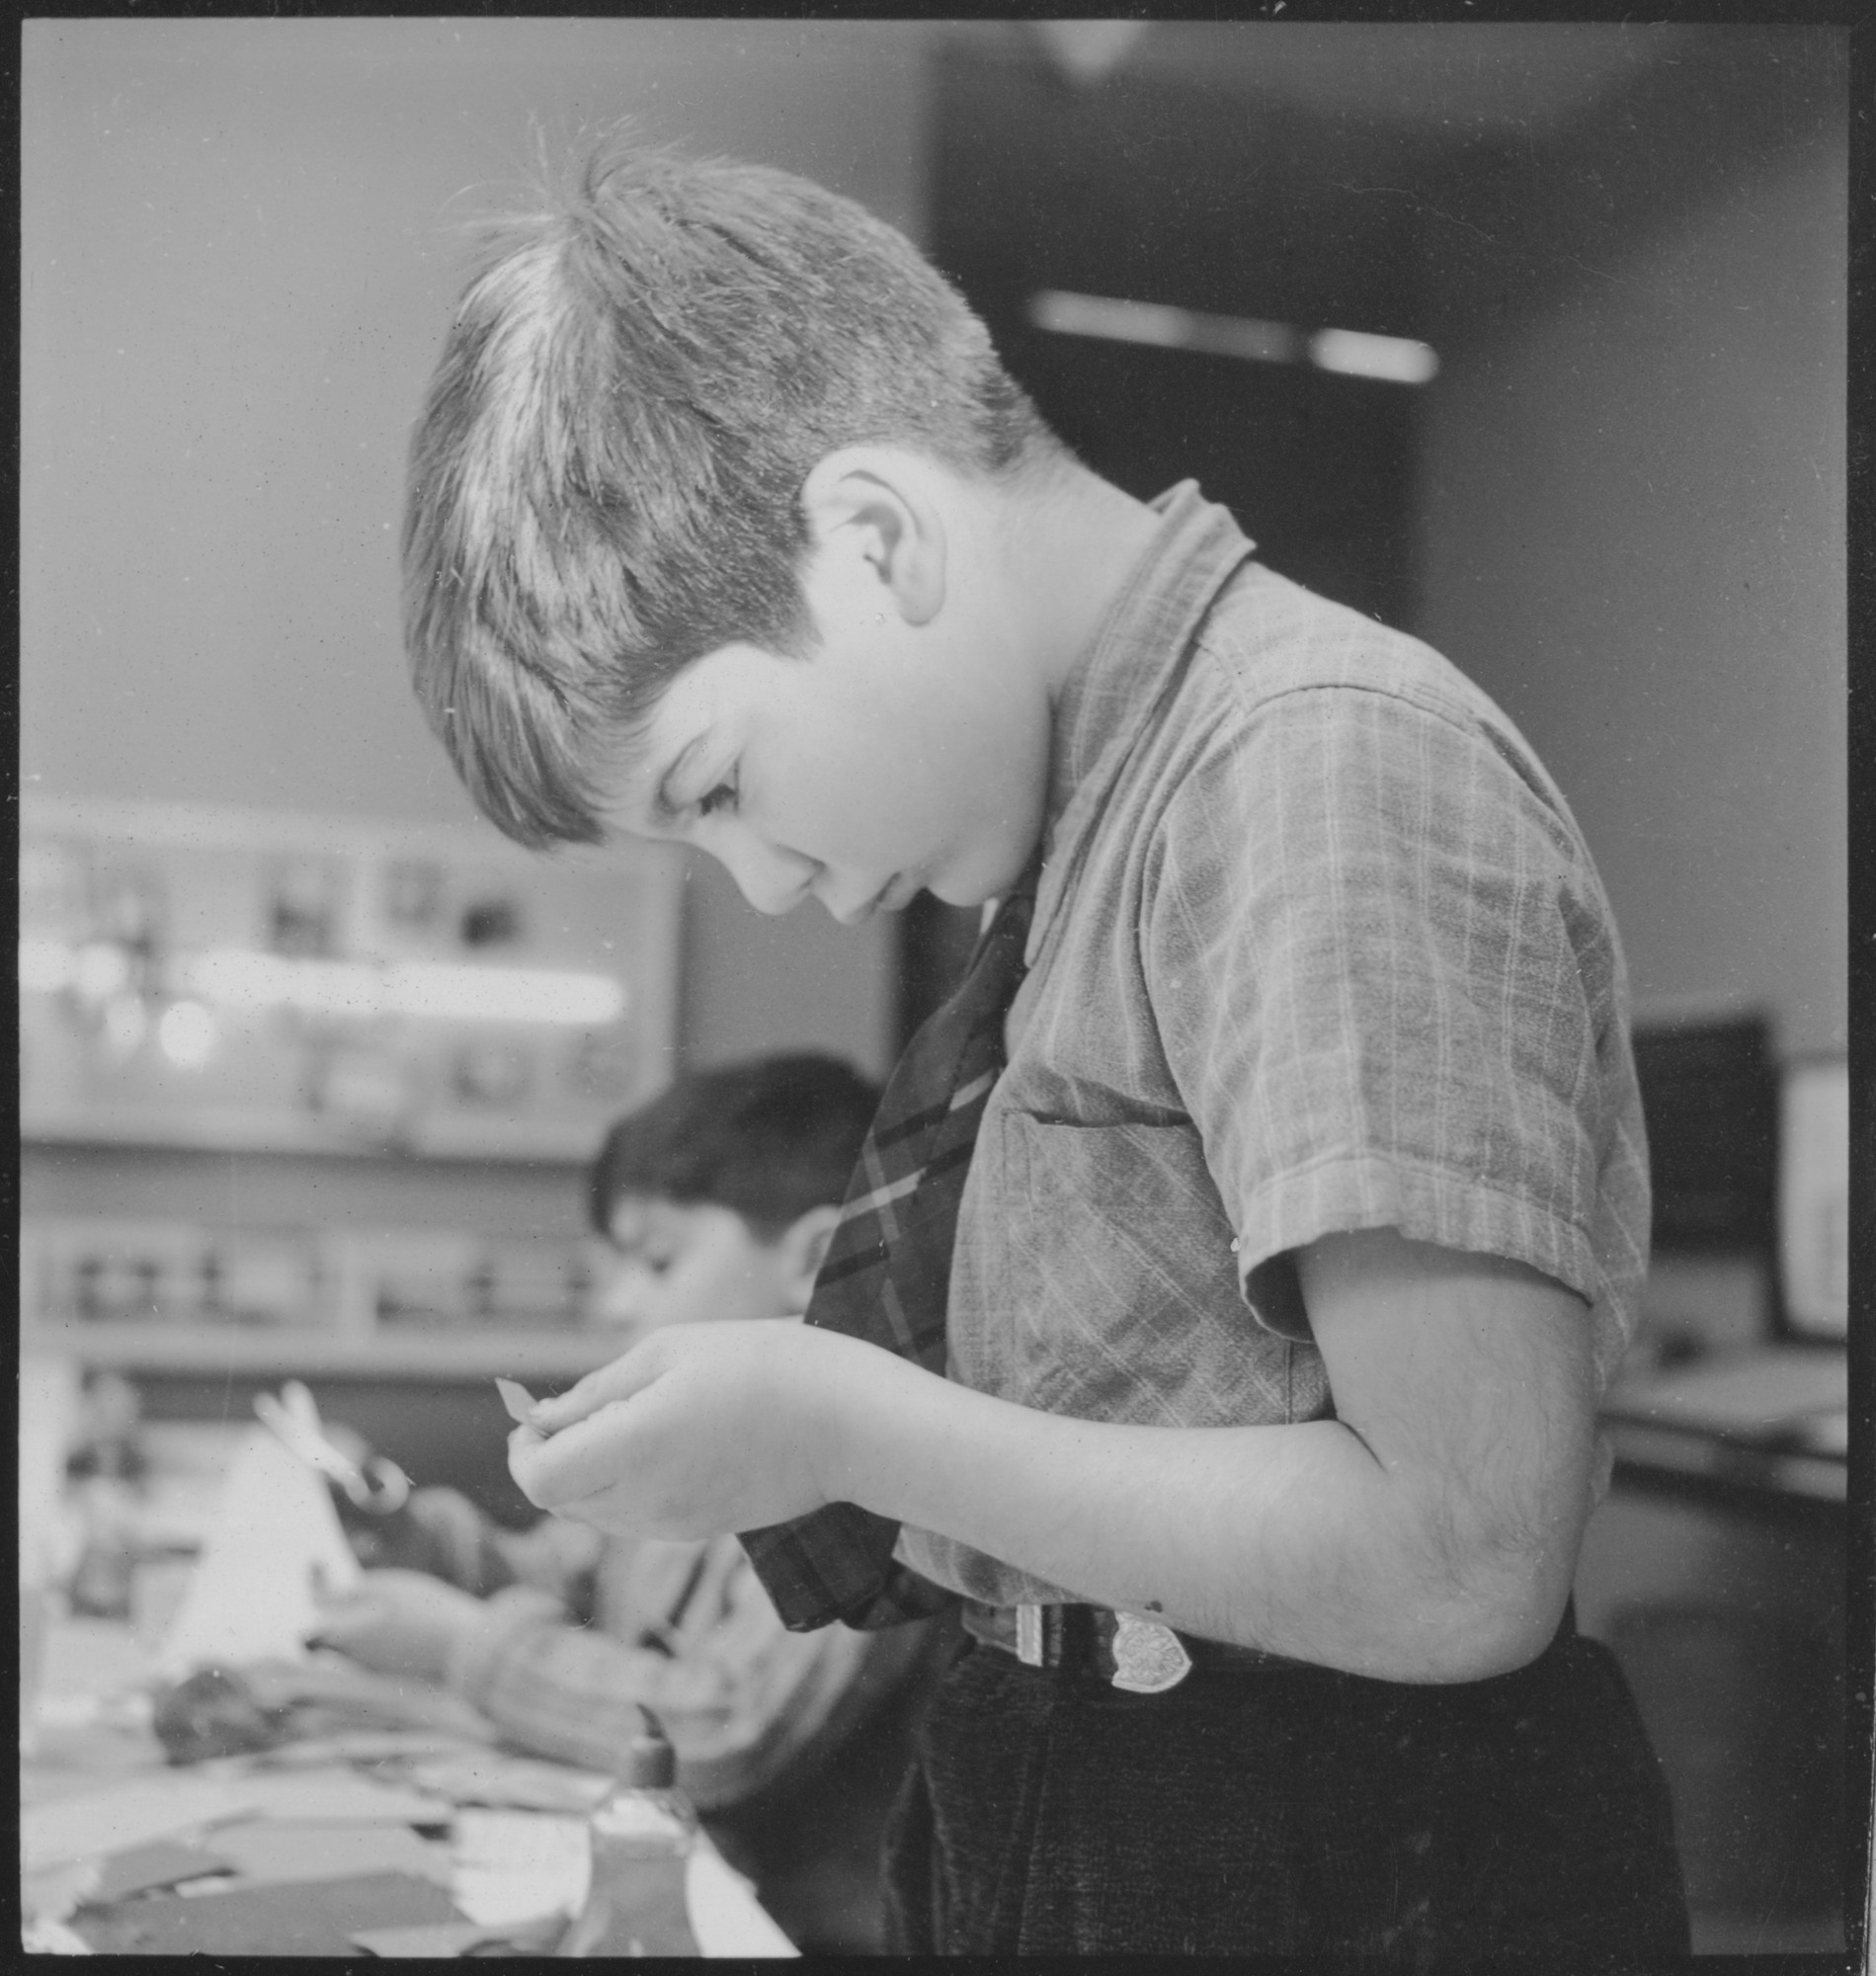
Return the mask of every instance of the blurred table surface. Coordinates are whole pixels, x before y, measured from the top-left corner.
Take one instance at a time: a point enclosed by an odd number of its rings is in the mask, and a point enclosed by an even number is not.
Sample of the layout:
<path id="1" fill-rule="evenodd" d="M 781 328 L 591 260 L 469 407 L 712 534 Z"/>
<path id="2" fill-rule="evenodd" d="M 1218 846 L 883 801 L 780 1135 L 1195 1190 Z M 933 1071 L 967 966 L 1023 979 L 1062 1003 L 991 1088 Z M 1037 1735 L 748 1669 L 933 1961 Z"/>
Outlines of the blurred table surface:
<path id="1" fill-rule="evenodd" d="M 582 1847 L 579 1806 L 600 1785 L 592 1774 L 514 1754 L 436 1726 L 366 1726 L 309 1743 L 184 1767 L 169 1766 L 151 1725 L 150 1695 L 158 1683 L 156 1648 L 190 1567 L 174 1561 L 140 1573 L 132 1617 L 118 1621 L 51 1611 L 44 1617 L 37 1694 L 22 1689 L 21 1834 L 23 1909 L 32 1947 L 114 1953 L 97 1917 L 144 1910 L 124 1884 L 149 1876 L 153 1890 L 188 1888 L 187 1921 L 204 1916 L 203 1951 L 216 1952 L 215 1917 L 234 1914 L 233 1895 L 251 1895 L 244 1912 L 266 1918 L 263 1890 L 274 1889 L 283 1915 L 319 1897 L 328 1929 L 382 1925 L 386 1915 L 400 1925 L 499 1923 L 530 1913 L 521 1877 L 490 1892 L 488 1848 L 509 1855 L 492 1863 L 511 1874 L 539 1841 L 543 1876 L 530 1883 L 551 1892 L 550 1853 L 564 1889 L 569 1847 Z M 151 1461 L 143 1529 L 176 1546 L 203 1532 L 215 1508 L 217 1475 L 245 1428 L 165 1428 L 147 1431 Z M 788 1957 L 797 1951 L 703 1835 L 686 1867 L 685 1891 L 693 1932 L 704 1956 Z M 501 1770 L 504 1759 L 515 1775 L 532 1775 L 542 1805 L 566 1792 L 557 1809 L 525 1808 L 528 1797 L 426 1787 L 410 1777 L 426 1764 Z M 470 1942 L 392 1932 L 379 1954 L 466 1954 Z M 468 1900 L 464 1834 L 480 1819 L 483 1879 Z M 304 1953 L 293 1939 L 246 1952 Z M 171 1929 L 184 1909 L 172 1901 L 162 1910 Z M 441 1711 L 462 1708 L 430 1690 Z"/>
<path id="2" fill-rule="evenodd" d="M 1848 1397 L 1847 1354 L 1841 1346 L 1806 1342 L 1762 1345 L 1712 1354 L 1684 1365 L 1631 1373 L 1618 1381 L 1604 1402 L 1603 1417 L 1619 1465 L 1633 1476 L 1652 1475 L 1719 1488 L 1770 1502 L 1842 1506 L 1847 1496 Z"/>

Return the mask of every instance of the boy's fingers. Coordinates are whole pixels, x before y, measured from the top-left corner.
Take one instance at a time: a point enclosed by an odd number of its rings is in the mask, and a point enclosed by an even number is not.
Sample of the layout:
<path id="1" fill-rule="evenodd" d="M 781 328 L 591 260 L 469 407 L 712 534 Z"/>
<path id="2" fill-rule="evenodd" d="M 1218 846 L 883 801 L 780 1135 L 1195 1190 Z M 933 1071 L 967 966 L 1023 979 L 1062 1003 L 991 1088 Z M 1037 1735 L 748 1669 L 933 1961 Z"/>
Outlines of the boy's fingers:
<path id="1" fill-rule="evenodd" d="M 603 1404 L 603 1412 L 575 1421 L 549 1438 L 529 1427 L 518 1427 L 510 1439 L 510 1468 L 517 1483 L 537 1507 L 553 1510 L 607 1489 L 617 1481 L 630 1453 L 623 1443 L 629 1433 L 627 1409 L 613 1402 Z"/>
<path id="2" fill-rule="evenodd" d="M 537 1400 L 530 1411 L 528 1424 L 550 1430 L 557 1430 L 589 1416 L 616 1395 L 609 1390 L 608 1376 L 617 1361 L 609 1364 L 585 1375 L 565 1392 Z"/>
<path id="3" fill-rule="evenodd" d="M 587 1496 L 560 1503 L 550 1514 L 562 1522 L 584 1524 L 596 1529 L 616 1531 L 616 1504 L 600 1496 Z"/>
<path id="4" fill-rule="evenodd" d="M 551 1433 L 587 1418 L 613 1401 L 629 1397 L 653 1376 L 650 1359 L 635 1349 L 586 1374 L 564 1393 L 535 1400 L 525 1425 Z"/>
<path id="5" fill-rule="evenodd" d="M 511 1475 L 525 1496 L 538 1509 L 553 1510 L 558 1500 L 553 1491 L 553 1474 L 550 1467 L 543 1467 L 540 1457 L 549 1438 L 527 1424 L 514 1428 L 509 1437 L 509 1464 Z"/>

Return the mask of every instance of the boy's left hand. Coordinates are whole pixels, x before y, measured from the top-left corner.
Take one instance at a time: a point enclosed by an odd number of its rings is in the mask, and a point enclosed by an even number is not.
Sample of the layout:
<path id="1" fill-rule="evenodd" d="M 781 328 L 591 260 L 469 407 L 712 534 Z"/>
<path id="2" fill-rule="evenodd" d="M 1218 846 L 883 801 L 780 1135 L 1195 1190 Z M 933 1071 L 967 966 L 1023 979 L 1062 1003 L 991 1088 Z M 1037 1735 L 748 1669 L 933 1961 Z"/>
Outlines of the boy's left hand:
<path id="1" fill-rule="evenodd" d="M 764 1526 L 807 1513 L 830 1499 L 823 1472 L 834 1452 L 841 1388 L 865 1375 L 867 1359 L 890 1357 L 841 1335 L 775 1321 L 748 1320 L 659 1330 L 555 1399 L 538 1402 L 531 1420 L 510 1436 L 510 1467 L 517 1484 L 536 1507 L 615 1534 L 693 1538 Z"/>
<path id="2" fill-rule="evenodd" d="M 381 1673 L 438 1681 L 444 1677 L 453 1645 L 482 1623 L 483 1607 L 479 1600 L 427 1574 L 399 1569 L 367 1570 L 351 1593 L 321 1602 L 313 1638 Z"/>

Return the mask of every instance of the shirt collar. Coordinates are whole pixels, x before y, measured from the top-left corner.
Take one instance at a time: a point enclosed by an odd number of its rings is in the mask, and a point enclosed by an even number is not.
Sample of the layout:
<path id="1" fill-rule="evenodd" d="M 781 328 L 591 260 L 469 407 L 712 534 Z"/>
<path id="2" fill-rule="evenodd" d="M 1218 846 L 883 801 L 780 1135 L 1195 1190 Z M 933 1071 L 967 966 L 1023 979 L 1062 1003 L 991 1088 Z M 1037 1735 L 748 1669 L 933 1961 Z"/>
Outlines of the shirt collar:
<path id="1" fill-rule="evenodd" d="M 1256 548 L 1225 508 L 1204 498 L 1195 481 L 1186 479 L 1151 502 L 1163 521 L 1107 612 L 1088 650 L 1065 684 L 1054 709 L 1044 858 L 1027 950 L 1031 960 L 1065 896 L 1081 850 L 1127 756 L 1145 728 L 1148 711 L 1182 669 L 1194 635 L 1222 587 Z"/>

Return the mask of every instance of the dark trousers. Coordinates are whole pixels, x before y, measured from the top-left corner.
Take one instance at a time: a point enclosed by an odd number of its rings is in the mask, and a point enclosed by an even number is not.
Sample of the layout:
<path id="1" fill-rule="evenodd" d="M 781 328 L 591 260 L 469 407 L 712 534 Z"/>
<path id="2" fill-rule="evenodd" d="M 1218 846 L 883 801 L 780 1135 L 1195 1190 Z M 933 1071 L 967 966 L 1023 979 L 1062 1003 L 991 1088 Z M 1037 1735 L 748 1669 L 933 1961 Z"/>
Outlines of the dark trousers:
<path id="1" fill-rule="evenodd" d="M 1569 1630 L 1525 1670 L 1461 1686 L 1399 1686 L 1313 1668 L 1258 1674 L 1195 1672 L 1163 1695 L 1129 1695 L 1088 1672 L 1032 1670 L 993 1647 L 969 1644 L 952 1665 L 922 1726 L 917 1765 L 895 1804 L 887 1835 L 888 1935 L 896 1951 L 927 1954 L 1143 1953 L 1378 1957 L 1438 1971 L 1466 1963 L 1545 1962 L 1578 1976 L 1649 1967 L 1688 1952 L 1687 1921 L 1666 1783 L 1612 1655 Z"/>

